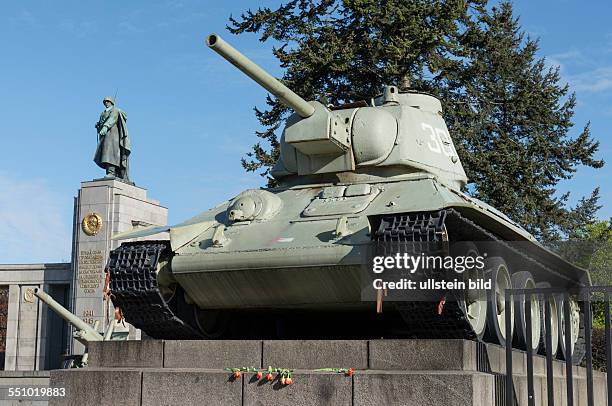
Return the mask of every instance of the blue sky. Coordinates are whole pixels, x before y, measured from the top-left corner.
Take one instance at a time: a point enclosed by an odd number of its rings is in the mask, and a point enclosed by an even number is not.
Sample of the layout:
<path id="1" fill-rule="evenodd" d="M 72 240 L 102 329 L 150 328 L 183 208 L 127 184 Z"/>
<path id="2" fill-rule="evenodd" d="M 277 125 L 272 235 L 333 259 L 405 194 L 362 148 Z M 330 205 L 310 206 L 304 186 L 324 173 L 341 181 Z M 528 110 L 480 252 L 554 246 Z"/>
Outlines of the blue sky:
<path id="1" fill-rule="evenodd" d="M 0 108 L 2 152 L 0 160 L 0 263 L 69 261 L 73 199 L 81 181 L 101 177 L 103 173 L 92 161 L 96 140 L 94 125 L 102 109 L 101 98 L 118 92 L 118 105 L 127 112 L 134 152 L 131 160 L 132 178 L 169 209 L 169 223 L 179 222 L 247 189 L 265 184 L 260 175 L 244 173 L 239 160 L 256 140 L 253 133 L 258 126 L 251 109 L 256 105 L 262 106 L 266 93 L 204 46 L 204 37 L 211 32 L 220 33 L 248 56 L 277 76 L 282 74 L 270 51 L 270 44 L 261 44 L 253 34 L 235 38 L 224 31 L 229 15 L 262 5 L 276 6 L 280 1 L 197 2 L 180 0 L 151 2 L 143 1 L 91 3 L 37 1 L 4 3 L 0 17 Z M 574 1 L 515 1 L 515 8 L 527 33 L 540 38 L 541 52 L 551 65 L 560 65 L 563 78 L 577 94 L 576 131 L 590 119 L 594 136 L 601 142 L 599 157 L 608 158 L 612 151 L 612 27 L 609 23 L 612 7 L 607 1 L 591 1 L 588 7 Z M 561 189 L 572 193 L 573 201 L 599 185 L 603 188 L 601 218 L 612 217 L 612 162 L 599 171 L 580 168 L 573 180 L 562 183 Z"/>

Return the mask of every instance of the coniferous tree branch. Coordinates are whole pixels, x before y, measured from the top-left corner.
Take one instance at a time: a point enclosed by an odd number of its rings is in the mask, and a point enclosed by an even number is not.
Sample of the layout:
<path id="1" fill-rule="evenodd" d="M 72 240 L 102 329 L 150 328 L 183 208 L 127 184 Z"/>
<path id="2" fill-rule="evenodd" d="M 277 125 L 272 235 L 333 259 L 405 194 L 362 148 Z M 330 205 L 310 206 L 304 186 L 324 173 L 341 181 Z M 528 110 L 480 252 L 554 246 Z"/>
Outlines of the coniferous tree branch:
<path id="1" fill-rule="evenodd" d="M 576 97 L 562 81 L 559 69 L 547 67 L 545 59 L 538 56 L 538 41 L 524 34 L 510 4 L 505 1 L 491 8 L 485 0 L 417 0 L 408 2 L 401 0 L 290 0 L 275 9 L 265 8 L 245 12 L 238 18 L 231 17 L 228 28 L 233 34 L 257 33 L 261 41 L 274 40 L 282 45 L 273 51 L 285 71 L 282 81 L 307 100 L 322 100 L 334 104 L 370 99 L 386 84 L 400 85 L 409 81 L 414 88 L 427 91 L 439 97 L 443 103 L 446 121 L 469 179 L 468 192 L 502 211 L 543 241 L 578 235 L 594 220 L 598 206 L 599 190 L 584 198 L 574 208 L 568 206 L 569 194 L 558 191 L 559 181 L 572 178 L 579 165 L 600 169 L 604 161 L 595 158 L 600 144 L 592 138 L 588 122 L 578 135 L 573 138 Z M 265 109 L 255 109 L 256 116 L 264 130 L 255 133 L 260 140 L 242 162 L 246 170 L 260 172 L 271 180 L 270 169 L 278 157 L 278 132 L 290 112 L 275 99 L 268 96 Z"/>

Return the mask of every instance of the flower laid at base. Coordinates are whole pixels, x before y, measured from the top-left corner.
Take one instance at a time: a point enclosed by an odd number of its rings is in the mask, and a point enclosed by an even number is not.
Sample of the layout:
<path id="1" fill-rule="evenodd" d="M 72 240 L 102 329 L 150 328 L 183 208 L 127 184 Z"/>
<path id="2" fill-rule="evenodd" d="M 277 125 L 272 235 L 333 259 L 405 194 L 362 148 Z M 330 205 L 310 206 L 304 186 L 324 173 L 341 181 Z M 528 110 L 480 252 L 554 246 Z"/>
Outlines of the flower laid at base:
<path id="1" fill-rule="evenodd" d="M 284 368 L 274 368 L 269 365 L 268 369 L 262 371 L 254 367 L 226 368 L 226 370 L 232 373 L 232 378 L 236 380 L 241 378 L 243 372 L 255 372 L 254 376 L 257 380 L 261 380 L 264 376 L 263 373 L 266 372 L 265 379 L 269 382 L 275 381 L 275 374 L 279 381 L 283 385 L 290 385 L 293 383 L 292 374 L 292 370 Z"/>
<path id="2" fill-rule="evenodd" d="M 293 382 L 292 374 L 293 370 L 284 368 L 274 368 L 270 365 L 267 369 L 261 370 L 254 367 L 225 368 L 226 371 L 231 372 L 233 381 L 241 378 L 243 372 L 255 372 L 254 376 L 256 380 L 260 380 L 264 378 L 264 371 L 266 381 L 271 382 L 277 378 L 282 385 L 291 385 Z M 329 372 L 342 373 L 351 378 L 356 370 L 353 368 L 322 368 L 314 370 L 320 372 Z"/>
<path id="3" fill-rule="evenodd" d="M 355 371 L 354 368 L 323 368 L 319 369 L 314 370 L 316 371 L 327 372 L 331 372 L 342 373 L 349 377 L 352 377 Z"/>

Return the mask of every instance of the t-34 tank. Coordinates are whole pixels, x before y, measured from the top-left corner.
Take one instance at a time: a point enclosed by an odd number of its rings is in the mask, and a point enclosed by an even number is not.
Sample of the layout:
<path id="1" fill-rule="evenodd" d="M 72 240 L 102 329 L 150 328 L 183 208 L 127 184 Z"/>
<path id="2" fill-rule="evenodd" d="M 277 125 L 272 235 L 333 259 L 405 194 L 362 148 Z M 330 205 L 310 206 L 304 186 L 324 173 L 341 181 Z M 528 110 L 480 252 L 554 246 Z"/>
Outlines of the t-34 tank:
<path id="1" fill-rule="evenodd" d="M 562 287 L 589 284 L 588 274 L 540 245 L 531 235 L 496 209 L 461 192 L 467 178 L 442 115 L 441 101 L 432 96 L 388 86 L 369 104 L 363 102 L 331 107 L 316 101 L 307 102 L 214 34 L 207 38 L 207 46 L 218 53 L 293 110 L 280 139 L 280 156 L 272 172 L 278 187 L 249 190 L 177 226 L 142 229 L 118 235 L 117 239 L 133 239 L 169 230 L 170 241 L 125 242 L 110 254 L 109 267 L 114 304 L 122 309 L 125 319 L 154 338 L 214 338 L 224 336 L 283 336 L 278 320 L 293 320 L 321 338 L 348 319 L 353 328 L 380 337 L 374 303 L 361 300 L 360 268 L 366 251 L 379 241 L 464 241 L 465 254 L 475 255 L 479 248 L 470 241 L 523 242 L 526 248 L 512 251 L 512 256 L 488 256 L 485 268 L 494 284 L 484 295 L 468 293 L 446 303 L 412 302 L 385 302 L 385 316 L 400 315 L 406 334 L 421 337 L 449 337 L 481 339 L 504 344 L 506 338 L 505 323 L 504 288 L 534 288 L 538 282 L 550 282 Z M 514 340 L 518 346 L 525 346 L 524 306 L 515 312 Z M 576 349 L 581 346 L 581 309 L 572 302 L 572 322 Z M 533 301 L 533 348 L 540 344 L 541 319 L 537 301 Z M 559 312 L 553 309 L 552 329 L 558 332 Z M 545 280 L 534 280 L 535 275 L 546 275 Z M 558 347 L 555 332 L 552 351 Z"/>

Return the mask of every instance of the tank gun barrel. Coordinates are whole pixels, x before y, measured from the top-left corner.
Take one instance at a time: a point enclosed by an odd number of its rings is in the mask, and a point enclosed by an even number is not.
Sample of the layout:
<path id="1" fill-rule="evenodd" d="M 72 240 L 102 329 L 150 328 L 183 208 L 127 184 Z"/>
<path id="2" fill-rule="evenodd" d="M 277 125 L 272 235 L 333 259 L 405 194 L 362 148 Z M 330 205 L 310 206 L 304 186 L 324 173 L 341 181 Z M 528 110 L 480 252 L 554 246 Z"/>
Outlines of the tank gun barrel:
<path id="1" fill-rule="evenodd" d="M 282 103 L 291 108 L 302 118 L 307 118 L 314 114 L 315 108 L 305 100 L 260 67 L 226 42 L 219 36 L 213 33 L 208 36 L 206 42 L 209 47 L 235 66 L 260 85 L 268 91 L 276 96 Z"/>
<path id="2" fill-rule="evenodd" d="M 88 324 L 83 321 L 78 317 L 69 311 L 50 296 L 44 292 L 37 288 L 34 288 L 34 295 L 44 302 L 61 317 L 69 323 L 73 325 L 79 331 L 75 334 L 75 338 L 79 339 L 79 341 L 84 341 L 88 342 L 93 341 L 102 341 L 103 339 L 102 335 L 95 330 Z"/>

